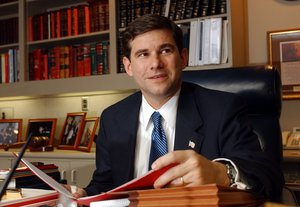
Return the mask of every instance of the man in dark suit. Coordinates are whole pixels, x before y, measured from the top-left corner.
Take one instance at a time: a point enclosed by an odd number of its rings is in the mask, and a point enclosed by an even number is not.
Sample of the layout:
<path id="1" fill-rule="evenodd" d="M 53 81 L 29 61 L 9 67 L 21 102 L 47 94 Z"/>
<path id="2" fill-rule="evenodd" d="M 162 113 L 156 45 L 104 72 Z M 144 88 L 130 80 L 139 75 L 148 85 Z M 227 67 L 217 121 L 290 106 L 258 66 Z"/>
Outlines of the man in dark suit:
<path id="1" fill-rule="evenodd" d="M 88 195 L 98 194 L 112 189 L 142 175 L 148 171 L 149 154 L 151 150 L 151 132 L 154 126 L 150 115 L 157 110 L 162 116 L 162 123 L 166 136 L 168 153 L 149 165 L 156 170 L 173 163 L 177 164 L 157 179 L 154 184 L 155 188 L 179 186 L 194 186 L 211 183 L 245 189 L 250 189 L 263 195 L 270 199 L 274 199 L 280 195 L 283 183 L 283 177 L 278 163 L 273 162 L 261 149 L 258 139 L 249 125 L 245 114 L 246 108 L 242 100 L 232 94 L 210 90 L 201 87 L 190 83 L 182 83 L 181 77 L 182 71 L 186 66 L 188 58 L 187 49 L 183 47 L 182 32 L 178 26 L 166 18 L 155 15 L 146 15 L 137 19 L 129 25 L 123 34 L 123 63 L 128 75 L 133 77 L 141 90 L 102 111 L 99 134 L 97 138 L 96 169 L 89 185 L 84 189 L 79 189 L 74 195 L 78 197 Z"/>

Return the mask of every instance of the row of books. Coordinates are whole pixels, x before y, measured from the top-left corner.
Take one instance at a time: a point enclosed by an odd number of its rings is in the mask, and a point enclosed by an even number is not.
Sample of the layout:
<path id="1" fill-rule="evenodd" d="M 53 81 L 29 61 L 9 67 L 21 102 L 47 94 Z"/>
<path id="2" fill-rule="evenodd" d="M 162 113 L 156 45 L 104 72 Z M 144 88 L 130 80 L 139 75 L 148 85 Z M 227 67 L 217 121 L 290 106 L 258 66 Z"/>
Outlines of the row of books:
<path id="1" fill-rule="evenodd" d="M 168 17 L 172 20 L 177 20 L 188 19 L 205 16 L 221 14 L 225 14 L 227 10 L 227 0 L 201 0 L 203 1 L 195 0 L 134 0 L 129 1 L 125 0 L 121 0 L 119 5 L 120 17 L 120 21 L 119 27 L 122 28 L 127 26 L 131 21 L 140 16 L 151 13 L 157 14 Z"/>
<path id="2" fill-rule="evenodd" d="M 109 74 L 109 41 L 105 41 L 101 42 L 93 43 L 77 45 L 59 46 L 48 49 L 36 49 L 30 52 L 29 57 L 29 80 L 42 80 L 64 78 L 83 76 L 100 75 L 105 74 Z"/>
<path id="3" fill-rule="evenodd" d="M 101 31 L 109 29 L 109 9 L 108 0 L 96 0 L 92 1 L 89 1 L 89 3 L 72 6 L 67 6 L 63 8 L 56 9 L 40 14 L 28 17 L 29 41 L 33 41 L 49 39 L 71 36 L 93 32 Z"/>
<path id="4" fill-rule="evenodd" d="M 0 53 L 0 83 L 9 83 L 18 82 L 19 80 L 19 50 L 17 49 L 9 49 L 8 52 L 4 53 Z"/>
<path id="5" fill-rule="evenodd" d="M 13 17 L 13 18 L 4 19 L 0 20 L 0 45 L 2 45 L 16 43 L 18 42 L 18 19 L 17 17 Z"/>
<path id="6" fill-rule="evenodd" d="M 227 46 L 228 42 L 227 37 L 227 33 L 228 21 L 221 18 L 207 18 L 209 19 L 202 20 L 198 19 L 190 22 L 189 43 L 189 59 L 188 66 L 197 66 L 213 64 L 217 64 L 226 63 L 228 60 L 228 48 Z"/>

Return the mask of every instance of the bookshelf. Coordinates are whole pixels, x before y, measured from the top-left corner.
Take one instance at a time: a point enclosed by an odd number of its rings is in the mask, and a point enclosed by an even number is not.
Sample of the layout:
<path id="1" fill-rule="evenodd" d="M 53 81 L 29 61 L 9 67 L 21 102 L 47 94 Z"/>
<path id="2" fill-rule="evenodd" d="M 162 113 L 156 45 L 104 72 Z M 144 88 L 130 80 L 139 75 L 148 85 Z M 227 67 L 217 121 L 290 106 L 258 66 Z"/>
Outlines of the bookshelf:
<path id="1" fill-rule="evenodd" d="M 29 40 L 29 35 L 28 20 L 30 16 L 41 14 L 48 11 L 80 4 L 86 2 L 85 0 L 71 0 L 55 1 L 45 0 L 41 1 L 37 0 L 18 0 L 5 3 L 0 5 L 0 20 L 8 16 L 18 16 L 18 28 L 19 32 L 18 43 L 2 45 L 0 47 L 0 52 L 4 52 L 11 48 L 17 47 L 20 52 L 19 68 L 19 82 L 0 84 L 0 100 L 12 99 L 25 96 L 34 97 L 57 95 L 63 93 L 78 93 L 82 94 L 91 92 L 104 91 L 110 91 L 134 89 L 137 87 L 133 80 L 125 74 L 118 72 L 119 63 L 118 59 L 118 38 L 120 30 L 118 20 L 119 15 L 118 10 L 120 1 L 108 0 L 109 22 L 109 29 L 83 34 L 33 41 Z M 109 66 L 110 70 L 109 74 L 46 80 L 39 80 L 31 81 L 28 76 L 29 66 L 29 53 L 33 50 L 39 48 L 48 48 L 68 44 L 87 43 L 105 40 L 110 41 L 109 56 Z M 247 0 L 226 0 L 227 8 L 227 13 L 220 15 L 214 15 L 214 17 L 220 17 L 228 20 L 229 24 L 228 29 L 228 62 L 224 64 L 188 67 L 187 70 L 214 69 L 246 65 L 247 61 L 247 37 L 246 10 Z M 187 24 L 194 19 L 187 19 L 175 21 L 179 24 Z M 200 19 L 210 18 L 211 16 L 200 17 Z"/>

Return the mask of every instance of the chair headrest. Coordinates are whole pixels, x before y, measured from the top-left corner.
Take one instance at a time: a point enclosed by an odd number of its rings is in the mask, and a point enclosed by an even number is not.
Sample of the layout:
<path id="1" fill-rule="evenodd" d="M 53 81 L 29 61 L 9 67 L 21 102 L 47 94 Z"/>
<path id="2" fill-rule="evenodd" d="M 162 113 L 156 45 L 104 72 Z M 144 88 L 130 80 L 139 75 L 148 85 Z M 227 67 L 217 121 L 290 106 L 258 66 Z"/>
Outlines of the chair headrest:
<path id="1" fill-rule="evenodd" d="M 188 71 L 183 71 L 183 81 L 191 82 L 202 86 L 206 88 L 229 92 L 237 94 L 243 98 L 248 105 L 249 109 L 249 114 L 273 114 L 280 116 L 281 110 L 281 84 L 279 75 L 277 70 L 263 66 L 250 66 L 248 67 L 244 67 L 230 68 L 210 70 Z"/>

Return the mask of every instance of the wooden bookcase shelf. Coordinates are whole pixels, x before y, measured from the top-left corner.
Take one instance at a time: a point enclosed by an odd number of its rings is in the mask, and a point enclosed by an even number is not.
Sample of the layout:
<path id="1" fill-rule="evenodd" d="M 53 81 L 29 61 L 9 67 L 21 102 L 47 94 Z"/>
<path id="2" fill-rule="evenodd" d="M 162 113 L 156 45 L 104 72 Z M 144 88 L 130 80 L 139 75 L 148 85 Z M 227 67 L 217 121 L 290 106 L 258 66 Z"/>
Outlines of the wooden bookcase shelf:
<path id="1" fill-rule="evenodd" d="M 119 1 L 113 0 L 108 0 L 109 4 L 109 30 L 74 36 L 51 39 L 35 41 L 28 41 L 28 16 L 43 13 L 50 9 L 55 9 L 69 5 L 74 5 L 87 1 L 85 0 L 69 0 L 57 1 L 45 0 L 41 1 L 35 0 L 17 0 L 17 1 L 0 5 L 0 20 L 9 16 L 18 16 L 19 41 L 15 44 L 1 45 L 0 52 L 4 52 L 11 48 L 19 48 L 20 54 L 20 61 L 19 82 L 0 84 L 0 99 L 10 98 L 22 96 L 26 96 L 37 97 L 63 93 L 84 93 L 96 91 L 119 90 L 137 89 L 136 85 L 132 79 L 125 74 L 118 73 L 118 36 L 119 30 L 117 20 L 118 16 L 118 5 Z M 51 47 L 63 44 L 73 44 L 98 41 L 109 40 L 110 44 L 109 55 L 109 62 L 110 74 L 92 76 L 76 77 L 52 80 L 28 81 L 28 62 L 29 53 L 32 49 L 42 47 Z M 247 0 L 227 0 L 227 14 L 217 15 L 213 17 L 221 17 L 229 20 L 228 33 L 228 63 L 217 65 L 211 65 L 188 67 L 187 70 L 214 69 L 236 66 L 242 66 L 247 64 L 247 44 L 246 37 L 247 39 L 246 10 Z M 182 20 L 175 22 L 179 24 L 183 23 L 188 24 L 192 19 Z M 212 17 L 199 17 L 202 19 Z"/>

